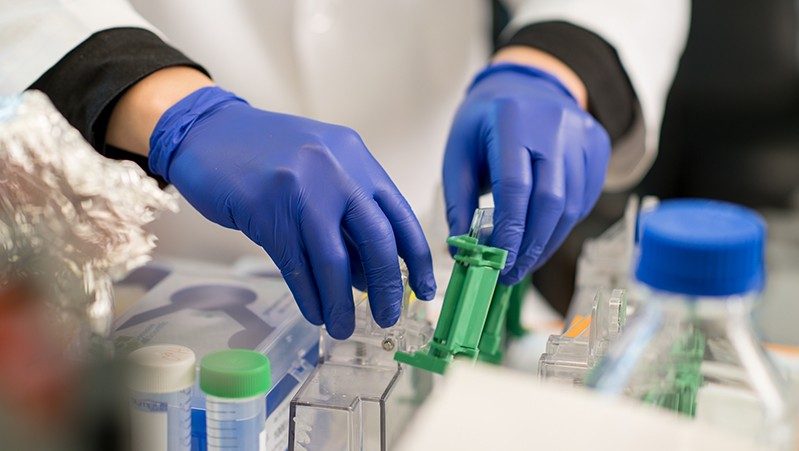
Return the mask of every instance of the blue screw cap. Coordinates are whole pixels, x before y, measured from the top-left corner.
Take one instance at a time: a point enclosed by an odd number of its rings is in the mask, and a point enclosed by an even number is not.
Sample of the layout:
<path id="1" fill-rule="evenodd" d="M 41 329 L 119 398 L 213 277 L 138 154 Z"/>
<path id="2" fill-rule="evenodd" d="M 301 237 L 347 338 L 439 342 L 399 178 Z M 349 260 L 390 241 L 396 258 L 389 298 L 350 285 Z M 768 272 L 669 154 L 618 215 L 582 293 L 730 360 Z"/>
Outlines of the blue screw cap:
<path id="1" fill-rule="evenodd" d="M 749 209 L 731 203 L 702 199 L 665 200 L 653 211 L 642 214 L 639 222 L 640 248 L 635 274 L 637 280 L 659 290 L 695 296 L 727 296 L 763 290 L 765 278 L 764 248 L 766 231 L 765 222 L 759 214 Z"/>

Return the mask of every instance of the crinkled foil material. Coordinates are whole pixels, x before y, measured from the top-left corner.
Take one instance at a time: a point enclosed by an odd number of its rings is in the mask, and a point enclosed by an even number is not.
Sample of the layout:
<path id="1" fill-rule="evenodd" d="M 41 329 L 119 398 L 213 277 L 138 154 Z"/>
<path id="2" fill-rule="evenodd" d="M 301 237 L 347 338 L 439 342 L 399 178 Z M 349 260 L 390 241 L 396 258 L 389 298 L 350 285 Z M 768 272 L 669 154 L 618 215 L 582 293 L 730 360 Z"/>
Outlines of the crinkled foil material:
<path id="1" fill-rule="evenodd" d="M 67 321 L 87 321 L 93 333 L 105 336 L 109 334 L 113 315 L 113 299 L 112 282 L 148 261 L 156 239 L 142 228 L 162 210 L 177 210 L 176 198 L 164 191 L 133 162 L 111 160 L 99 155 L 59 113 L 43 93 L 30 91 L 14 97 L 0 99 L 0 266 L 0 287 L 16 281 L 24 281 L 35 286 L 41 295 L 54 306 L 57 318 Z"/>

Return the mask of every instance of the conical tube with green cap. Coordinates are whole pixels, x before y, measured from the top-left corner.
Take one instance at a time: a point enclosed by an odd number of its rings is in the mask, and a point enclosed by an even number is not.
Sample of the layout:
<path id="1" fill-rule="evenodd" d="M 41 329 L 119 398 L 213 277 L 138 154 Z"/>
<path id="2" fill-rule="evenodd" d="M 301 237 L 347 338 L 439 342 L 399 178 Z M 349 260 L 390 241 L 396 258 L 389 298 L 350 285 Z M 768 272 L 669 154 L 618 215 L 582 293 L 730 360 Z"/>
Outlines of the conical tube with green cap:
<path id="1" fill-rule="evenodd" d="M 206 395 L 206 429 L 208 450 L 243 451 L 264 451 L 266 447 L 265 415 L 266 411 L 265 396 L 271 386 L 271 371 L 269 359 L 264 355 L 254 351 L 242 349 L 232 349 L 217 352 L 207 355 L 202 359 L 200 369 L 200 387 Z"/>

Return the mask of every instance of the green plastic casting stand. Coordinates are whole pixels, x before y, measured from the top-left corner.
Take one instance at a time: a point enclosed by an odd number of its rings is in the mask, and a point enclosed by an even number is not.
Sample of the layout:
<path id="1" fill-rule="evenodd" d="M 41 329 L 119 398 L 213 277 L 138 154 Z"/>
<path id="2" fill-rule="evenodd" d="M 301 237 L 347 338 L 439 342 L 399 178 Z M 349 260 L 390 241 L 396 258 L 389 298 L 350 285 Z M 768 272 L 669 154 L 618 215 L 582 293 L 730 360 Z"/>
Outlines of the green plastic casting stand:
<path id="1" fill-rule="evenodd" d="M 507 255 L 505 250 L 478 244 L 476 238 L 463 235 L 449 238 L 446 243 L 458 249 L 453 270 L 446 292 L 442 308 L 432 340 L 421 349 L 413 353 L 397 352 L 394 357 L 397 361 L 443 375 L 454 356 L 475 360 L 480 353 L 484 327 L 490 314 L 495 289 L 500 271 L 504 268 Z M 504 326 L 504 313 L 507 309 L 507 303 L 498 302 L 491 323 L 498 322 L 499 326 Z M 486 346 L 494 346 L 495 340 L 493 331 L 486 339 Z M 506 300 L 510 296 L 502 295 Z"/>

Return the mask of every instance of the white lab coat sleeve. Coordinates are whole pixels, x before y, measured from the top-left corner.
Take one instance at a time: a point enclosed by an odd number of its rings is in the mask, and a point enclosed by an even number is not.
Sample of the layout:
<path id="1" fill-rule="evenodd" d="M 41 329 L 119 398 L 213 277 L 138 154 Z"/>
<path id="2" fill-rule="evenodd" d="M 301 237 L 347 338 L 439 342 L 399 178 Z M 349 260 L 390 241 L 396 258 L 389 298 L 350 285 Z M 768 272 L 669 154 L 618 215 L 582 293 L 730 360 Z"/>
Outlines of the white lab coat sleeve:
<path id="1" fill-rule="evenodd" d="M 25 89 L 70 51 L 96 32 L 110 28 L 123 27 L 143 28 L 157 33 L 154 27 L 144 19 L 124 0 L 0 0 L 0 95 L 8 95 L 20 92 Z"/>
<path id="2" fill-rule="evenodd" d="M 687 37 L 690 19 L 690 0 L 537 0 L 521 1 L 517 0 L 507 2 L 512 14 L 511 23 L 503 33 L 507 36 L 530 24 L 553 21 L 564 21 L 588 30 L 598 35 L 614 47 L 635 91 L 640 109 L 627 133 L 614 141 L 614 148 L 605 185 L 605 191 L 616 191 L 626 189 L 639 182 L 652 165 L 656 156 L 658 139 L 666 101 Z"/>

